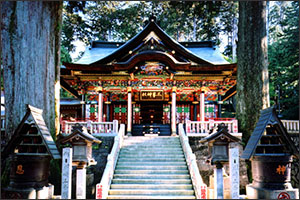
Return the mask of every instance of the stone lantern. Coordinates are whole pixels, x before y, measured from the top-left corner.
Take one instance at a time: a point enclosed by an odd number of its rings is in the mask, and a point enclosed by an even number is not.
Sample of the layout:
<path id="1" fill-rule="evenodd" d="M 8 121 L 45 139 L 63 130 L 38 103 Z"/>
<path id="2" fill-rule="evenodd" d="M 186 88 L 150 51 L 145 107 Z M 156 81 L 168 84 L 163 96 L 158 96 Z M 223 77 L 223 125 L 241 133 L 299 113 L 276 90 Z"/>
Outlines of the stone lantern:
<path id="1" fill-rule="evenodd" d="M 88 133 L 86 128 L 81 126 L 80 124 L 76 124 L 73 128 L 71 134 L 62 137 L 58 140 L 62 144 L 71 144 L 72 148 L 69 152 L 73 152 L 71 159 L 70 164 L 77 167 L 76 172 L 76 199 L 86 199 L 86 167 L 92 165 L 96 165 L 97 163 L 92 156 L 92 145 L 94 142 L 98 144 L 102 142 Z M 70 184 L 65 188 L 62 188 L 62 198 L 70 198 Z M 71 165 L 70 168 L 63 170 L 63 175 L 68 173 L 66 182 L 71 183 Z M 63 160 L 68 160 L 63 157 Z"/>
<path id="2" fill-rule="evenodd" d="M 72 158 L 73 166 L 77 166 L 83 164 L 92 165 L 96 165 L 97 163 L 92 156 L 92 145 L 94 142 L 99 144 L 102 142 L 101 141 L 94 137 L 85 130 L 83 130 L 83 127 L 78 124 L 76 124 L 73 128 L 72 133 L 60 139 L 60 143 L 63 144 L 70 143 L 73 148 L 73 154 Z"/>
<path id="3" fill-rule="evenodd" d="M 214 165 L 219 163 L 221 164 L 228 163 L 229 161 L 229 157 L 228 153 L 229 143 L 236 142 L 240 142 L 240 139 L 228 133 L 228 129 L 225 125 L 224 123 L 218 125 L 217 130 L 216 132 L 200 140 L 201 143 L 208 143 L 209 147 L 209 151 L 211 154 L 211 164 Z"/>
<path id="4" fill-rule="evenodd" d="M 211 134 L 201 140 L 200 139 L 200 143 L 208 143 L 209 149 L 211 156 L 211 164 L 215 166 L 214 169 L 214 198 L 219 199 L 224 199 L 223 182 L 224 182 L 223 177 L 223 165 L 229 163 L 230 167 L 231 177 L 230 182 L 231 180 L 231 186 L 233 186 L 231 190 L 231 198 L 238 198 L 239 191 L 239 179 L 238 164 L 239 160 L 238 149 L 237 145 L 234 145 L 232 149 L 230 146 L 230 144 L 240 143 L 240 139 L 228 133 L 228 129 L 223 122 L 218 125 L 216 132 L 213 129 Z M 229 148 L 233 153 L 229 154 Z M 231 156 L 231 161 L 230 159 Z"/>

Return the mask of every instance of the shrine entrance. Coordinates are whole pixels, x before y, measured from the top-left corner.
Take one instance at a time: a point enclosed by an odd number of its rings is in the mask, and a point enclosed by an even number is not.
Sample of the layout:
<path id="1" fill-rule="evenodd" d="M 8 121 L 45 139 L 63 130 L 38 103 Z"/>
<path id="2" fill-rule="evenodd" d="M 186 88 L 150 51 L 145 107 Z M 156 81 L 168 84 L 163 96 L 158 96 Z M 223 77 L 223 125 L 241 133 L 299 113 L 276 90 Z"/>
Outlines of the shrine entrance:
<path id="1" fill-rule="evenodd" d="M 163 103 L 159 102 L 143 102 L 141 105 L 141 123 L 144 124 L 163 124 Z"/>

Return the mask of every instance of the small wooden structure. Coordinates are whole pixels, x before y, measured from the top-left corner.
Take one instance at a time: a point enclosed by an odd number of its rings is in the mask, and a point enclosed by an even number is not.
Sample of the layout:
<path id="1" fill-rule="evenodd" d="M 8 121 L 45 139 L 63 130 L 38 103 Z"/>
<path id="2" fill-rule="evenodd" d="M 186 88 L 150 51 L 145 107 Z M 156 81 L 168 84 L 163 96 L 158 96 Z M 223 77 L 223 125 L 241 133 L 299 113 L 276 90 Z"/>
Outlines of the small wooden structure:
<path id="1" fill-rule="evenodd" d="M 274 198 L 272 191 L 281 190 L 290 191 L 292 195 L 300 195 L 294 192 L 290 182 L 291 172 L 291 167 L 292 157 L 300 155 L 298 151 L 283 125 L 277 116 L 274 108 L 270 107 L 261 111 L 261 115 L 251 136 L 241 157 L 245 159 L 250 159 L 252 164 L 252 169 L 253 183 L 247 186 L 247 194 L 250 194 L 249 198 Z"/>
<path id="2" fill-rule="evenodd" d="M 60 159 L 61 157 L 46 125 L 42 116 L 42 110 L 29 105 L 28 104 L 26 113 L 22 120 L 13 134 L 11 139 L 5 147 L 2 153 L 3 158 L 11 157 L 10 181 L 9 186 L 11 192 L 18 193 L 19 191 L 19 196 L 23 198 L 29 198 L 29 194 L 25 194 L 22 190 L 30 188 L 42 188 L 48 185 L 49 168 L 51 159 Z M 51 198 L 48 196 L 40 196 L 37 194 L 40 198 Z"/>

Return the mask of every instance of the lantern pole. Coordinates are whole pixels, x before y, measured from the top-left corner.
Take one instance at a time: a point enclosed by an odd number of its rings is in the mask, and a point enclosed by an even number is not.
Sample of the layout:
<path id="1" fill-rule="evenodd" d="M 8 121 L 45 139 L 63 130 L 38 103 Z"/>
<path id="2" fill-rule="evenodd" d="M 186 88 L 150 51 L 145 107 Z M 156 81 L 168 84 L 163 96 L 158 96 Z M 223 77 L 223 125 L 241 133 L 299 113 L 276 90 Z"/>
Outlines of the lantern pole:
<path id="1" fill-rule="evenodd" d="M 77 167 L 76 172 L 76 199 L 86 199 L 86 163 L 84 162 L 80 162 Z"/>
<path id="2" fill-rule="evenodd" d="M 214 164 L 214 192 L 215 190 L 214 194 L 214 198 L 218 199 L 222 199 L 224 198 L 223 189 L 223 165 L 219 162 L 217 162 L 215 166 Z"/>

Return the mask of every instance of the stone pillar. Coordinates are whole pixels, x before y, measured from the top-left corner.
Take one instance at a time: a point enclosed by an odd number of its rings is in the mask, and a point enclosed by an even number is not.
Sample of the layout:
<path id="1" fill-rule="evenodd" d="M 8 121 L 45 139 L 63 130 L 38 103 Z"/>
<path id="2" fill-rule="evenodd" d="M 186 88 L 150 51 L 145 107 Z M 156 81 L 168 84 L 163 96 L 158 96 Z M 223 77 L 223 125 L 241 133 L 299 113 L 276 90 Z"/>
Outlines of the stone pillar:
<path id="1" fill-rule="evenodd" d="M 172 107 L 171 114 L 172 112 L 171 121 L 171 128 L 172 136 L 175 136 L 176 134 L 176 88 L 173 88 L 172 95 Z"/>
<path id="2" fill-rule="evenodd" d="M 223 191 L 223 168 L 222 164 L 217 164 L 216 166 L 215 164 L 214 173 L 214 198 L 217 199 L 222 199 L 224 198 Z"/>
<path id="3" fill-rule="evenodd" d="M 77 166 L 76 175 L 76 199 L 86 199 L 86 164 L 81 165 Z"/>
<path id="4" fill-rule="evenodd" d="M 98 122 L 102 122 L 103 120 L 103 95 L 102 91 L 99 91 L 98 98 Z"/>
<path id="5" fill-rule="evenodd" d="M 61 189 L 61 198 L 64 199 L 71 199 L 72 177 L 72 148 L 63 148 L 62 159 L 62 170 Z"/>
<path id="6" fill-rule="evenodd" d="M 240 184 L 239 179 L 239 148 L 238 143 L 229 143 L 229 161 L 230 179 L 230 186 L 231 190 L 230 191 L 231 195 L 231 199 L 239 199 L 239 189 L 240 191 L 239 184 Z"/>
<path id="7" fill-rule="evenodd" d="M 128 87 L 128 103 L 127 110 L 128 108 L 127 117 L 127 135 L 131 136 L 132 126 L 132 98 L 131 87 Z"/>
<path id="8" fill-rule="evenodd" d="M 203 91 L 202 91 L 200 95 L 200 121 L 205 121 L 205 97 L 204 99 L 205 95 Z"/>

